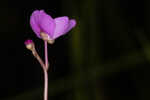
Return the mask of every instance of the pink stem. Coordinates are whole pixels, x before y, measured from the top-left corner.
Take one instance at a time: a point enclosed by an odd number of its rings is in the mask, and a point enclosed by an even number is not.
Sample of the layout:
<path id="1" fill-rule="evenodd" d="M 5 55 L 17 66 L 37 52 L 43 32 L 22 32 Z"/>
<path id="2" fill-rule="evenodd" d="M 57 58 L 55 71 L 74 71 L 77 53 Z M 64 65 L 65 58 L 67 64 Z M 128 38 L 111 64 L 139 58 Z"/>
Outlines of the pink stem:
<path id="1" fill-rule="evenodd" d="M 48 52 L 47 45 L 47 41 L 44 41 L 45 51 L 45 66 L 48 71 Z"/>
<path id="2" fill-rule="evenodd" d="M 48 54 L 47 45 L 47 41 L 44 41 L 45 51 L 45 63 L 44 76 L 44 80 L 45 84 L 44 89 L 44 100 L 48 100 L 48 71 L 47 73 L 48 69 Z"/>
<path id="3" fill-rule="evenodd" d="M 34 56 L 39 62 L 43 69 L 45 69 L 45 64 L 44 63 L 38 54 L 35 49 L 32 51 L 32 52 Z"/>
<path id="4" fill-rule="evenodd" d="M 45 51 L 45 65 L 44 63 L 38 54 L 35 48 L 33 48 L 32 52 L 34 56 L 39 62 L 43 70 L 44 74 L 44 100 L 48 100 L 48 54 L 47 45 L 47 41 L 44 41 Z"/>
<path id="5" fill-rule="evenodd" d="M 44 100 L 48 100 L 48 74 L 47 70 L 44 69 Z"/>

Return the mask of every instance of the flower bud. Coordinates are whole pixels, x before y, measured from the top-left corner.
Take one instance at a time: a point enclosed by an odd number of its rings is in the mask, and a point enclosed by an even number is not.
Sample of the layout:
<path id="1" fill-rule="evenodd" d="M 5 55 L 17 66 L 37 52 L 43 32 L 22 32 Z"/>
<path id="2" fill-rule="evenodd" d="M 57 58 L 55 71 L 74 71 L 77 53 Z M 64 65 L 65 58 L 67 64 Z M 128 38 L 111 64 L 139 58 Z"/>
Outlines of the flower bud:
<path id="1" fill-rule="evenodd" d="M 26 48 L 32 51 L 34 48 L 34 44 L 32 40 L 27 40 L 23 43 L 26 45 Z"/>

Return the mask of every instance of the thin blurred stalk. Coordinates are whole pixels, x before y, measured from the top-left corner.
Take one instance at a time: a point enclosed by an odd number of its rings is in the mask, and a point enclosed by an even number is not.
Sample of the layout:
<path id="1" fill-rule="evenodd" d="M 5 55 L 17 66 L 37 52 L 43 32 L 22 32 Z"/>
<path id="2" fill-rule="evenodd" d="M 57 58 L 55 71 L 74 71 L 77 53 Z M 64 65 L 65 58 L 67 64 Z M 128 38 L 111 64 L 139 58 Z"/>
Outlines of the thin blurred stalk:
<path id="1" fill-rule="evenodd" d="M 149 62 L 150 62 L 150 42 L 146 36 L 145 33 L 140 30 L 139 30 L 135 32 L 137 33 L 136 34 L 138 41 L 140 44 L 142 48 L 141 48 L 143 52 L 144 55 Z"/>
<path id="2" fill-rule="evenodd" d="M 142 30 L 138 30 L 134 32 L 137 32 L 135 33 L 137 37 L 138 42 L 139 42 L 141 47 L 141 51 L 148 62 L 150 63 L 150 42 L 147 36 L 146 35 L 146 34 L 143 30 L 141 31 Z M 141 99 L 144 100 L 149 100 L 150 99 L 149 94 L 147 91 L 149 91 L 149 88 L 146 87 L 149 87 L 149 74 L 147 74 L 150 72 L 147 71 L 145 71 L 144 75 L 140 76 L 140 77 L 144 76 L 144 79 L 138 80 L 136 80 L 138 89 L 140 90 L 140 94 L 139 94 Z M 142 66 L 146 68 L 145 70 L 149 70 L 149 68 L 147 68 L 144 66 Z M 145 72 L 149 72 L 147 73 Z"/>
<path id="3" fill-rule="evenodd" d="M 87 92 L 91 95 L 89 96 L 92 100 L 92 98 L 96 100 L 103 100 L 103 98 L 100 91 L 101 91 L 97 84 L 96 85 L 97 79 L 96 81 L 94 77 L 93 76 L 93 80 L 90 80 L 91 75 L 88 71 L 88 69 L 95 69 L 95 67 L 104 67 L 102 66 L 101 65 L 101 40 L 102 42 L 101 31 L 102 31 L 100 25 L 101 27 L 100 21 L 101 17 L 100 15 L 102 10 L 101 8 L 101 4 L 102 0 L 99 0 L 97 3 L 97 0 L 86 0 L 82 5 L 82 10 L 84 22 L 85 23 L 87 24 L 83 24 L 86 26 L 84 30 L 86 31 L 84 35 L 85 35 L 87 39 L 88 37 L 87 41 L 84 42 L 86 52 L 84 55 L 85 62 L 84 62 L 87 68 L 86 69 L 85 74 L 86 78 L 85 78 L 88 84 L 89 91 Z"/>
<path id="4" fill-rule="evenodd" d="M 85 71 L 83 70 L 86 70 L 84 66 L 85 64 L 85 54 L 88 55 L 88 49 L 85 50 L 85 40 L 88 35 L 86 34 L 85 33 L 86 28 L 85 21 L 83 16 L 81 16 L 81 13 L 85 14 L 85 12 L 82 12 L 80 8 L 83 8 L 80 6 L 83 6 L 88 3 L 86 1 L 72 0 L 73 1 L 68 0 L 66 5 L 66 1 L 63 5 L 64 11 L 68 10 L 69 7 L 69 11 L 70 15 L 74 15 L 77 20 L 77 26 L 72 33 L 72 36 L 70 44 L 70 49 L 71 61 L 73 77 L 71 77 L 75 80 L 73 80 L 74 88 L 74 95 L 75 95 L 74 99 L 77 100 L 88 100 L 89 98 L 88 94 L 87 93 L 85 84 L 84 84 L 86 81 Z"/>

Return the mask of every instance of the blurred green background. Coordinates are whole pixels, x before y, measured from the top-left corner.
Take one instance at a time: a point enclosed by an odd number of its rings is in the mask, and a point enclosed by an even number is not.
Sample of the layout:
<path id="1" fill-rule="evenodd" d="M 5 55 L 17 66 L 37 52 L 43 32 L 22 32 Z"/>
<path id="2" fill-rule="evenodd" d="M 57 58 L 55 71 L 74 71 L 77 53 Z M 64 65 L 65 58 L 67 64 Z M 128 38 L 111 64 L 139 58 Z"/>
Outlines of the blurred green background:
<path id="1" fill-rule="evenodd" d="M 0 34 L 1 32 L 0 42 L 1 48 L 0 53 L 1 57 L 0 84 L 0 100 L 43 100 L 43 73 L 41 67 L 24 45 L 24 42 L 28 37 L 34 40 L 37 50 L 43 58 L 43 47 L 42 40 L 38 39 L 30 28 L 29 21 L 31 13 L 37 9 L 43 9 L 54 18 L 60 16 L 68 16 L 77 20 L 77 26 L 68 33 L 68 34 L 57 39 L 55 44 L 49 46 L 49 60 L 52 67 L 51 72 L 49 69 L 49 100 L 150 100 L 149 92 L 150 86 L 149 72 L 150 68 L 150 42 L 149 44 L 150 37 L 149 33 L 150 19 L 150 2 L 147 0 L 143 1 L 139 0 L 62 0 L 22 1 L 12 1 L 6 0 L 4 1 L 0 1 L 0 17 L 1 27 Z"/>

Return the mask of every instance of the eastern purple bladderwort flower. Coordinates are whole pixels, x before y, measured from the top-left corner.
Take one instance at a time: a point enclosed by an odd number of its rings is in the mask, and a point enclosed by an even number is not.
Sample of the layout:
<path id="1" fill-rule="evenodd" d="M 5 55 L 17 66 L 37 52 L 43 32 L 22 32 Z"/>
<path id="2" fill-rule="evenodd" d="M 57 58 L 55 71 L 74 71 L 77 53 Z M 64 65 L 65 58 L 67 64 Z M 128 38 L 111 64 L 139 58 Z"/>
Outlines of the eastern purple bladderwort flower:
<path id="1" fill-rule="evenodd" d="M 61 17 L 53 18 L 42 10 L 35 10 L 32 14 L 30 18 L 30 24 L 32 29 L 38 38 L 42 39 L 44 41 L 45 55 L 45 63 L 38 54 L 35 48 L 35 45 L 33 41 L 31 40 L 30 39 L 25 41 L 26 48 L 32 51 L 33 56 L 38 60 L 43 70 L 44 74 L 44 100 L 48 100 L 48 70 L 49 66 L 48 57 L 47 43 L 52 44 L 54 43 L 55 39 L 56 39 L 61 36 L 66 34 L 69 31 L 76 26 L 76 21 L 74 19 L 70 19 L 66 16 Z"/>
<path id="2" fill-rule="evenodd" d="M 60 37 L 60 36 L 65 34 L 74 27 L 75 27 L 76 23 L 77 22 L 73 19 L 69 20 L 69 18 L 67 16 L 59 17 L 53 19 L 50 15 L 46 14 L 43 10 L 37 10 L 33 12 L 31 16 L 30 23 L 31 26 L 33 30 L 37 36 L 37 37 L 42 38 L 42 39 L 47 41 L 48 43 L 52 44 L 56 38 Z"/>

